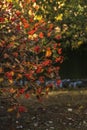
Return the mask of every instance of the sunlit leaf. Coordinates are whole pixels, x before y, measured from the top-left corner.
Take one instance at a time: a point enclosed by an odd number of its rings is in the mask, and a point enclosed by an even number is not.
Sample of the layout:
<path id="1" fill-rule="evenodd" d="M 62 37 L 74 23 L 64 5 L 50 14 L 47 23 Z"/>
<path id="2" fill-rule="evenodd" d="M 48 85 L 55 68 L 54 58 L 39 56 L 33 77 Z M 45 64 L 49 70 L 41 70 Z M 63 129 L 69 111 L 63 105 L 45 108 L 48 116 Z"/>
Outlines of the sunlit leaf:
<path id="1" fill-rule="evenodd" d="M 52 52 L 50 48 L 47 48 L 45 56 L 48 57 L 50 57 L 52 54 Z"/>
<path id="2" fill-rule="evenodd" d="M 42 20 L 42 15 L 35 15 L 34 19 L 39 21 Z"/>
<path id="3" fill-rule="evenodd" d="M 9 80 L 9 84 L 10 82 L 12 85 L 13 81 L 14 80 Z"/>
<path id="4" fill-rule="evenodd" d="M 58 21 L 61 21 L 63 18 L 63 14 L 57 14 L 59 15 L 54 18 Z"/>
<path id="5" fill-rule="evenodd" d="M 15 93 L 16 91 L 16 89 L 12 88 L 8 91 L 10 91 L 10 93 Z"/>

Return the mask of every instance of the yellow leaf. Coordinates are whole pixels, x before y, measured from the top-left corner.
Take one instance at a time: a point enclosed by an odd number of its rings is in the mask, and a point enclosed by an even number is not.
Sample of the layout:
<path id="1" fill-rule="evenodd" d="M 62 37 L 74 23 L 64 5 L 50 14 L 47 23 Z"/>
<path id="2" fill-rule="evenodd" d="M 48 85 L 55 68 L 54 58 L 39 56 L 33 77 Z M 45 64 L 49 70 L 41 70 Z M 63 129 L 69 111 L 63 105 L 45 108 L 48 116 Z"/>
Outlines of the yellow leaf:
<path id="1" fill-rule="evenodd" d="M 59 15 L 54 18 L 58 21 L 61 21 L 63 16 L 63 14 L 59 14 Z"/>
<path id="2" fill-rule="evenodd" d="M 35 15 L 34 19 L 39 21 L 42 20 L 42 15 Z"/>
<path id="3" fill-rule="evenodd" d="M 78 41 L 78 46 L 80 46 L 83 42 L 82 41 Z"/>
<path id="4" fill-rule="evenodd" d="M 7 2 L 12 2 L 13 0 L 7 0 Z M 18 2 L 18 0 L 16 0 L 14 1 Z"/>
<path id="5" fill-rule="evenodd" d="M 12 76 L 14 76 L 14 72 L 12 70 L 11 72 Z"/>
<path id="6" fill-rule="evenodd" d="M 14 80 L 9 80 L 9 84 L 10 82 L 12 85 L 13 81 Z"/>
<path id="7" fill-rule="evenodd" d="M 1 82 L 5 79 L 2 78 L 0 78 L 0 82 Z"/>
<path id="8" fill-rule="evenodd" d="M 7 0 L 7 2 L 12 2 L 12 0 Z"/>
<path id="9" fill-rule="evenodd" d="M 11 108 L 10 108 L 6 111 L 9 112 L 11 112 L 15 109 Z"/>

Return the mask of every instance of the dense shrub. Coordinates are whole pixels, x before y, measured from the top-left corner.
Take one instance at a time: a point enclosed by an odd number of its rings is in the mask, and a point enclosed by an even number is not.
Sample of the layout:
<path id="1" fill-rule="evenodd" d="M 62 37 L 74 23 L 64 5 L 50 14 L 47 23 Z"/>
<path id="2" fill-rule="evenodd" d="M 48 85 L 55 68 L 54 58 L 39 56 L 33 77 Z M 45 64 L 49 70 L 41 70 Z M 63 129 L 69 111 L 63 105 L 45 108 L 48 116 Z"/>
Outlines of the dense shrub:
<path id="1" fill-rule="evenodd" d="M 63 60 L 61 44 L 60 42 L 61 36 L 60 32 L 57 31 L 56 24 L 49 20 L 49 19 L 41 17 L 36 17 L 36 13 L 40 7 L 36 2 L 35 0 L 29 0 L 23 1 L 25 0 L 19 1 L 5 0 L 0 2 L 0 81 L 1 93 L 7 93 L 12 96 L 17 97 L 21 95 L 21 94 L 25 94 L 25 97 L 28 98 L 30 97 L 30 93 L 34 93 L 39 100 L 40 100 L 41 97 L 43 92 L 47 94 L 49 90 L 49 89 L 53 87 L 53 83 L 47 84 L 46 83 L 47 80 L 55 80 L 58 86 L 60 83 L 60 78 L 59 74 L 60 64 L 61 64 Z"/>

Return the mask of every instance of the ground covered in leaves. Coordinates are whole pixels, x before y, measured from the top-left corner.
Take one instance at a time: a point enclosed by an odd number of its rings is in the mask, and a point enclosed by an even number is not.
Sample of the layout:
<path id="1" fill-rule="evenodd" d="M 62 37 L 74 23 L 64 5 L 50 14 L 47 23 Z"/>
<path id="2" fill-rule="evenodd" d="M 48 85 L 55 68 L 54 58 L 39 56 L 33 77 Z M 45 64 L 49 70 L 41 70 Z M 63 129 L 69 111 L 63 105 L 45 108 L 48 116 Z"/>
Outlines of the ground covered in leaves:
<path id="1" fill-rule="evenodd" d="M 0 130 L 87 130 L 87 90 L 85 89 L 79 89 L 75 90 L 61 90 L 50 92 L 48 96 L 44 96 L 42 102 L 38 102 L 35 97 L 33 97 L 27 100 L 24 99 L 23 96 L 18 100 L 27 107 L 27 111 L 23 113 L 21 113 L 21 116 L 17 117 L 17 114 L 13 112 L 7 112 L 6 109 L 6 104 L 5 102 L 1 102 L 0 107 Z"/>

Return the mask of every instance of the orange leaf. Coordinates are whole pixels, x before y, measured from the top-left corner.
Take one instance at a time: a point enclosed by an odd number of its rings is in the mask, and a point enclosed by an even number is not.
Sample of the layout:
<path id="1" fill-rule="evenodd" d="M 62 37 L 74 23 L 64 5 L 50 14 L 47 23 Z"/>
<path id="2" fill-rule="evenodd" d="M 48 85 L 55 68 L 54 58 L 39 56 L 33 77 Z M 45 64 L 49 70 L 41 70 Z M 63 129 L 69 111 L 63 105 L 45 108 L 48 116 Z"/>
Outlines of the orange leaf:
<path id="1" fill-rule="evenodd" d="M 21 13 L 18 9 L 16 12 L 17 17 L 18 16 L 22 15 L 21 14 Z"/>
<path id="2" fill-rule="evenodd" d="M 22 74 L 18 74 L 18 77 L 17 78 L 19 79 L 23 77 Z"/>
<path id="3" fill-rule="evenodd" d="M 49 33 L 48 31 L 47 36 L 50 37 L 51 35 L 50 31 Z"/>
<path id="4" fill-rule="evenodd" d="M 4 72 L 3 71 L 2 67 L 0 67 L 0 73 Z"/>
<path id="5" fill-rule="evenodd" d="M 28 4 L 32 1 L 30 0 L 25 0 L 25 3 Z"/>
<path id="6" fill-rule="evenodd" d="M 21 18 L 21 20 L 23 24 L 28 22 L 25 18 Z"/>
<path id="7" fill-rule="evenodd" d="M 44 56 L 49 57 L 52 55 L 52 52 L 50 48 L 47 48 L 46 55 Z"/>
<path id="8" fill-rule="evenodd" d="M 12 112 L 14 109 L 15 108 L 10 108 L 6 111 L 8 112 Z"/>
<path id="9" fill-rule="evenodd" d="M 39 37 L 42 38 L 44 37 L 44 34 L 41 32 L 40 31 Z"/>
<path id="10" fill-rule="evenodd" d="M 33 35 L 35 32 L 35 30 L 32 30 L 28 32 L 29 35 Z"/>
<path id="11" fill-rule="evenodd" d="M 14 81 L 10 79 L 9 82 L 10 83 L 12 84 L 13 82 Z"/>
<path id="12" fill-rule="evenodd" d="M 58 54 L 61 54 L 62 52 L 62 48 L 59 48 L 58 50 Z"/>
<path id="13" fill-rule="evenodd" d="M 10 93 L 12 93 L 16 92 L 16 90 L 12 88 L 10 89 Z"/>
<path id="14" fill-rule="evenodd" d="M 28 23 L 24 23 L 24 28 L 29 28 L 29 24 Z"/>
<path id="15" fill-rule="evenodd" d="M 60 79 L 56 81 L 57 85 L 60 85 L 61 81 Z"/>
<path id="16" fill-rule="evenodd" d="M 27 94 L 25 94 L 25 98 L 28 98 L 26 99 L 30 98 L 30 96 L 27 92 Z"/>

